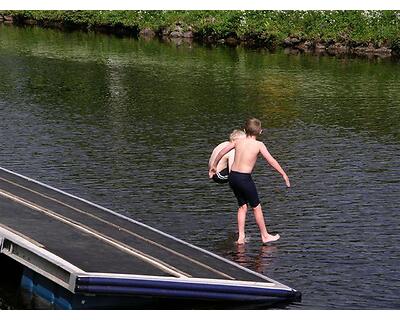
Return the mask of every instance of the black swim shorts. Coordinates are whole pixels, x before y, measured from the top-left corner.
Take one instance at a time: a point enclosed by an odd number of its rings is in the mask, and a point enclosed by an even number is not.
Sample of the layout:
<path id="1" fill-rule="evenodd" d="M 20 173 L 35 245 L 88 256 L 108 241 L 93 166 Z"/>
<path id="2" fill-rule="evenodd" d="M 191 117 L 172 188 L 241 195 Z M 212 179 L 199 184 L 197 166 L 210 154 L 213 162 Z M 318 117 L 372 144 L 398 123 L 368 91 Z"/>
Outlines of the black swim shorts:
<path id="1" fill-rule="evenodd" d="M 226 183 L 228 182 L 228 178 L 229 172 L 228 168 L 226 168 L 222 170 L 213 175 L 212 179 L 217 183 L 223 184 L 221 183 Z"/>
<path id="2" fill-rule="evenodd" d="M 242 173 L 234 171 L 231 171 L 229 175 L 229 183 L 237 199 L 239 207 L 245 204 L 249 203 L 252 208 L 257 207 L 260 203 L 257 190 L 250 173 Z"/>

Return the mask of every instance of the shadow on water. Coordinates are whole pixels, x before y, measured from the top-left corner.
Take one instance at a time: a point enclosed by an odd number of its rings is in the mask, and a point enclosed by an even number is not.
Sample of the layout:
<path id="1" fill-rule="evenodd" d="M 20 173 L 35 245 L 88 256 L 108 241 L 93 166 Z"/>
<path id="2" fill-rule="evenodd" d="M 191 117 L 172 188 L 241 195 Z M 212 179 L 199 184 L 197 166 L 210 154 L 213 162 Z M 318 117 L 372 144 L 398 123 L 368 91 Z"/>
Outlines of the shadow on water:
<path id="1" fill-rule="evenodd" d="M 23 304 L 21 302 L 20 292 L 19 287 L 23 269 L 20 264 L 11 259 L 4 255 L 0 255 L 0 264 L 1 268 L 0 277 L 0 309 L 16 309 L 23 308 Z"/>

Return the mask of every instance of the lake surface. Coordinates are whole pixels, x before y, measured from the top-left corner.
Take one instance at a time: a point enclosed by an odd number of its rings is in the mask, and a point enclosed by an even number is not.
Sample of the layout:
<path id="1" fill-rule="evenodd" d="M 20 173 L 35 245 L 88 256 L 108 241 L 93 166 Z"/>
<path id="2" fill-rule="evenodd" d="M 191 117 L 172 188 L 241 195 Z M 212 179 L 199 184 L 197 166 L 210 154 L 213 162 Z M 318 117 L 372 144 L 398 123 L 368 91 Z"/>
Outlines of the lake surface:
<path id="1" fill-rule="evenodd" d="M 239 48 L 217 47 L 211 48 L 194 44 L 161 43 L 92 33 L 61 31 L 0 25 L 0 166 L 4 167 L 92 201 L 222 256 L 301 291 L 303 302 L 289 305 L 287 309 L 400 309 L 400 277 L 400 62 L 388 60 L 342 59 L 307 55 L 291 55 Z M 210 182 L 207 173 L 208 158 L 214 146 L 225 140 L 233 129 L 241 127 L 248 116 L 261 119 L 265 130 L 261 139 L 289 175 L 293 188 L 287 189 L 282 178 L 260 158 L 254 172 L 269 231 L 282 235 L 278 243 L 263 248 L 252 212 L 248 213 L 246 230 L 250 241 L 243 247 L 236 247 L 236 201 L 228 186 Z M 0 308 L 18 308 L 7 301 L 8 291 L 3 287 L 0 291 Z"/>

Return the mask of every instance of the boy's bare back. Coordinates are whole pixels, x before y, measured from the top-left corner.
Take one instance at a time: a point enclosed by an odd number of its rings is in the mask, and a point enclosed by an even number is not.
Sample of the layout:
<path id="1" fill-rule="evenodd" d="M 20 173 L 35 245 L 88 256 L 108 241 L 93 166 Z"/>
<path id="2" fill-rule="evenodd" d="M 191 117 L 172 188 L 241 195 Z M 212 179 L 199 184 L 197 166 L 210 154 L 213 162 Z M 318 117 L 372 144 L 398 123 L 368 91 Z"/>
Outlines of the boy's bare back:
<path id="1" fill-rule="evenodd" d="M 251 137 L 246 137 L 246 138 L 235 141 L 235 159 L 232 166 L 232 170 L 237 172 L 246 173 L 251 173 L 254 167 L 259 153 L 263 143 L 258 141 Z"/>

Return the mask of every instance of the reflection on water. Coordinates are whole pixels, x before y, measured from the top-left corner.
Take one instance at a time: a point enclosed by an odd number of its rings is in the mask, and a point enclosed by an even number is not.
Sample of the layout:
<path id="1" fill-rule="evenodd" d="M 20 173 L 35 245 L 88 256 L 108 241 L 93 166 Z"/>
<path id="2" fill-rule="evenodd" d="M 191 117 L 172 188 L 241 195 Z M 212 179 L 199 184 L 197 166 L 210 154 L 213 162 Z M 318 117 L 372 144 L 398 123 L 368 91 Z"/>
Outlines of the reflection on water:
<path id="1" fill-rule="evenodd" d="M 95 202 L 237 262 L 244 266 L 303 292 L 303 302 L 287 308 L 316 309 L 399 308 L 398 295 L 400 291 L 398 270 L 400 230 L 398 217 L 400 184 L 400 66 L 398 62 L 309 56 L 290 56 L 279 53 L 220 47 L 210 49 L 195 44 L 181 46 L 80 32 L 64 33 L 52 30 L 0 26 L 0 117 L 1 166 L 16 171 Z M 236 203 L 228 186 L 212 184 L 207 177 L 207 163 L 210 151 L 249 116 L 260 117 L 266 130 L 262 139 L 288 173 L 292 183 L 292 189 L 286 188 L 282 179 L 260 159 L 254 173 L 269 230 L 282 236 L 278 243 L 263 248 L 254 219 L 249 210 L 246 228 L 250 241 L 240 248 L 234 244 L 236 228 Z"/>
<path id="2" fill-rule="evenodd" d="M 246 245 L 236 245 L 236 251 L 231 252 L 231 259 L 236 262 L 243 266 L 245 266 L 253 270 L 262 274 L 268 274 L 268 266 L 271 265 L 274 256 L 274 252 L 278 249 L 272 244 L 270 245 L 260 245 L 259 250 L 256 255 L 249 255 L 249 253 L 246 253 Z"/>

